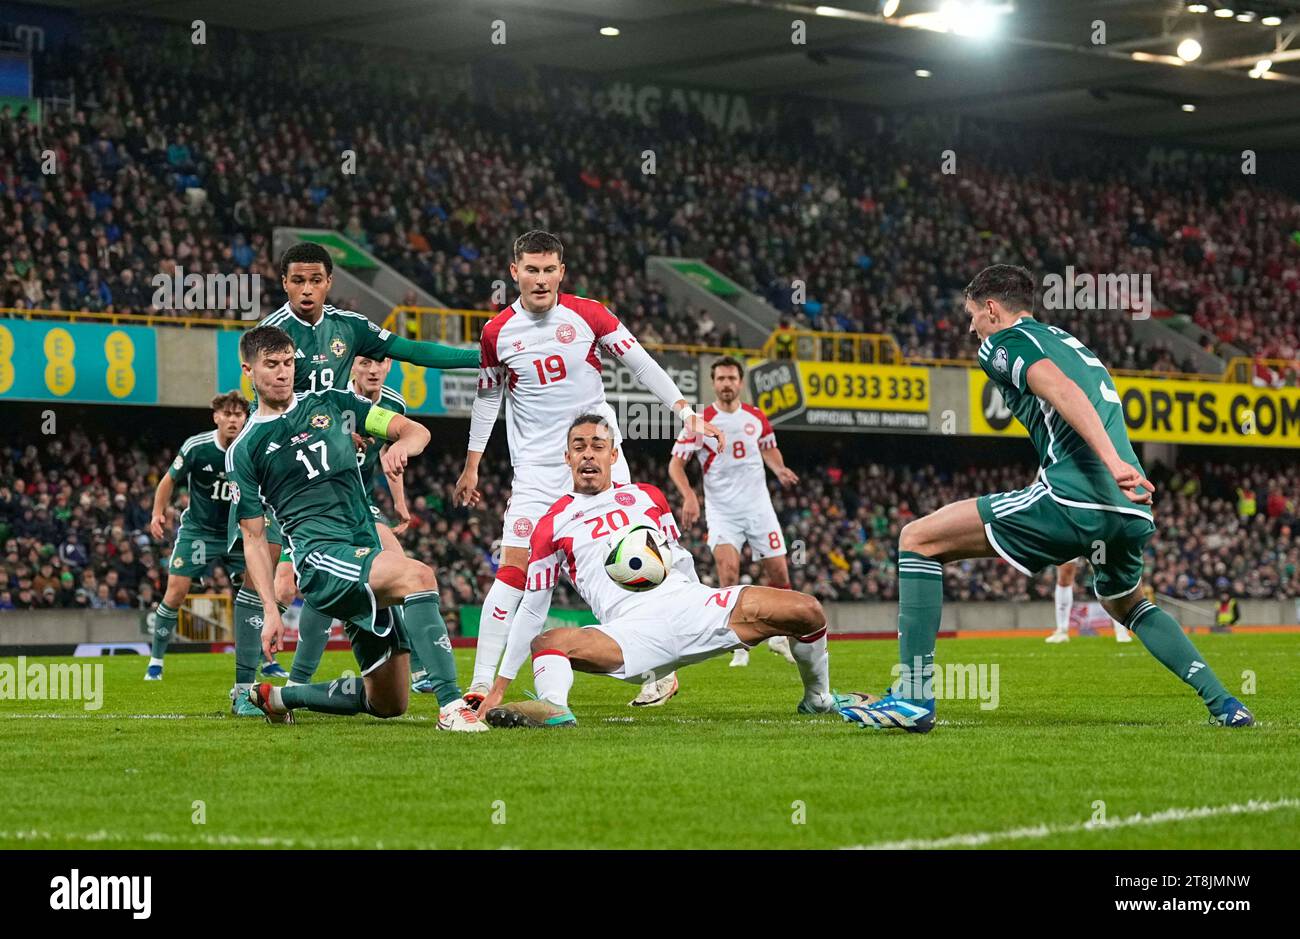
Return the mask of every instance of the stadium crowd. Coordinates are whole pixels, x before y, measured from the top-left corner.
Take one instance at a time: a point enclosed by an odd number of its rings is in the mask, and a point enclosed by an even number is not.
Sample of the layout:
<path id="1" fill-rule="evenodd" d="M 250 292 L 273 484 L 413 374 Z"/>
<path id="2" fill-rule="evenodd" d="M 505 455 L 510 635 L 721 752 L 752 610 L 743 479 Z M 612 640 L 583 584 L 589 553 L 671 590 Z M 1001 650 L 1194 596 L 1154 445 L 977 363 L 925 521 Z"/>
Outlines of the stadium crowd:
<path id="1" fill-rule="evenodd" d="M 1214 157 L 1164 158 L 1093 140 L 1083 149 L 1062 138 L 967 124 L 952 141 L 958 172 L 942 173 L 933 136 L 888 119 L 856 121 L 834 141 L 820 140 L 807 115 L 773 104 L 754 134 L 726 134 L 698 117 L 664 109 L 652 127 L 612 111 L 605 95 L 557 80 L 543 85 L 510 75 L 511 92 L 486 105 L 446 92 L 447 75 L 424 59 L 389 50 L 296 39 L 292 57 L 281 54 L 277 38 L 213 30 L 207 47 L 192 46 L 188 32 L 118 17 L 98 24 L 93 46 L 48 51 L 38 58 L 42 77 L 71 79 L 76 109 L 50 112 L 43 130 L 0 110 L 0 306 L 143 311 L 152 307 L 151 278 L 180 266 L 189 272 L 261 274 L 264 312 L 282 302 L 269 248 L 274 225 L 338 228 L 450 306 L 489 309 L 493 283 L 505 277 L 506 249 L 518 231 L 541 226 L 559 231 L 569 247 L 569 290 L 605 300 L 647 342 L 738 345 L 738 338 L 696 311 L 676 307 L 643 276 L 649 255 L 697 256 L 762 295 L 800 327 L 893 333 L 906 355 L 969 359 L 959 289 L 987 262 L 1024 263 L 1040 276 L 1064 270 L 1151 273 L 1160 303 L 1213 333 L 1206 350 L 1225 353 L 1224 342 L 1258 355 L 1300 356 L 1300 203 L 1246 182 L 1239 166 Z M 1158 344 L 1140 344 L 1122 313 L 1048 312 L 1115 368 L 1194 371 L 1195 363 Z M 656 173 L 641 171 L 646 147 L 657 152 Z M 346 153 L 356 154 L 356 174 L 341 170 Z M 58 172 L 41 171 L 51 147 Z"/>
<path id="2" fill-rule="evenodd" d="M 122 438 L 90 438 L 75 430 L 41 446 L 7 444 L 0 451 L 0 610 L 59 607 L 151 609 L 162 594 L 171 544 L 154 544 L 147 532 L 155 484 L 173 456 L 172 450 Z M 818 453 L 816 459 L 801 460 L 799 447 L 786 446 L 786 460 L 803 477 L 799 487 L 785 491 L 769 476 L 774 505 L 790 544 L 792 584 L 827 601 L 895 600 L 897 596 L 896 554 L 899 530 L 909 519 L 973 494 L 1025 486 L 1034 472 L 1028 465 L 958 468 L 890 466 Z M 1300 466 L 1204 463 L 1151 473 L 1160 490 L 1157 505 L 1159 533 L 1148 552 L 1148 581 L 1161 593 L 1196 602 L 1226 590 L 1239 597 L 1300 597 L 1300 546 L 1294 536 L 1300 488 Z M 409 553 L 435 564 L 450 621 L 457 622 L 460 605 L 481 603 L 495 572 L 494 546 L 508 495 L 509 466 L 503 454 L 490 453 L 479 476 L 484 503 L 472 512 L 449 504 L 464 451 L 434 449 L 407 468 L 413 523 L 402 539 Z M 1053 581 L 1050 571 L 1029 580 L 999 560 L 983 560 L 948 566 L 944 587 L 950 599 L 1050 599 Z M 679 502 L 666 477 L 667 450 L 653 458 L 651 445 L 630 447 L 633 478 L 660 484 L 675 507 Z M 714 582 L 703 520 L 682 536 L 706 582 Z M 172 538 L 188 496 L 180 494 L 170 509 L 167 531 Z M 221 592 L 230 588 L 228 572 L 218 569 L 208 585 Z M 556 605 L 579 605 L 574 594 L 565 592 Z M 393 517 L 391 500 L 381 491 L 378 504 Z M 747 576 L 758 577 L 758 566 L 746 564 Z"/>

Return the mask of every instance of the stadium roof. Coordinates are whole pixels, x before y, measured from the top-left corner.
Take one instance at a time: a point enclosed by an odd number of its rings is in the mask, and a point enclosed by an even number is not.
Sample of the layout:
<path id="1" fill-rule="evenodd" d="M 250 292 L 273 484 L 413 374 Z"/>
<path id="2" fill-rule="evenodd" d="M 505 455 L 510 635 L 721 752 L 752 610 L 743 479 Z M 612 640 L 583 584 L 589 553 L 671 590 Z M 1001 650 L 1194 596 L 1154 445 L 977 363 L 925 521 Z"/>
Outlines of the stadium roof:
<path id="1" fill-rule="evenodd" d="M 89 12 L 150 16 L 267 31 L 309 31 L 332 38 L 423 50 L 448 63 L 479 62 L 497 54 L 527 64 L 584 70 L 611 81 L 649 82 L 753 93 L 787 93 L 854 102 L 880 109 L 920 110 L 1029 122 L 1043 126 L 1231 148 L 1300 149 L 1300 0 L 1205 0 L 1205 12 L 1190 12 L 1182 0 L 946 0 L 1013 9 L 995 16 L 996 34 L 986 40 L 939 31 L 941 0 L 901 0 L 889 19 L 881 15 L 887 0 L 835 0 L 834 6 L 776 0 L 364 0 L 220 0 L 52 0 L 57 5 Z M 1196 38 L 1202 48 L 1199 58 L 1181 65 L 1175 49 L 1184 38 Z M 491 44 L 492 20 L 506 21 L 506 44 Z M 791 42 L 796 18 L 807 24 L 804 44 Z M 1273 64 L 1259 79 L 1248 75 L 1261 57 Z M 1105 44 L 1093 43 L 1097 21 L 1104 23 Z M 617 27 L 618 37 L 600 36 L 601 27 Z"/>

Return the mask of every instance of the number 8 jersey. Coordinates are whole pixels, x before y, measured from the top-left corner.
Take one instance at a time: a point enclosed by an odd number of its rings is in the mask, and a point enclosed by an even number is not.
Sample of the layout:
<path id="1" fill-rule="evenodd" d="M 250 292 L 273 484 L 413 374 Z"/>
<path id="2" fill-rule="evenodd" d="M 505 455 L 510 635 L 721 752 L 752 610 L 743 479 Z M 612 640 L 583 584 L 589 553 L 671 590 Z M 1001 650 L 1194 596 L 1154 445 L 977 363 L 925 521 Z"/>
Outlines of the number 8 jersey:
<path id="1" fill-rule="evenodd" d="M 753 405 L 741 403 L 735 412 L 728 413 L 711 404 L 702 413 L 702 418 L 724 432 L 726 443 L 722 451 L 716 450 L 716 440 L 703 439 L 683 427 L 671 454 L 687 462 L 693 454 L 700 460 L 706 508 L 710 518 L 748 518 L 765 508 L 770 510 L 771 504 L 766 482 L 766 472 L 760 451 L 777 447 L 777 443 L 773 429 L 765 413 Z"/>

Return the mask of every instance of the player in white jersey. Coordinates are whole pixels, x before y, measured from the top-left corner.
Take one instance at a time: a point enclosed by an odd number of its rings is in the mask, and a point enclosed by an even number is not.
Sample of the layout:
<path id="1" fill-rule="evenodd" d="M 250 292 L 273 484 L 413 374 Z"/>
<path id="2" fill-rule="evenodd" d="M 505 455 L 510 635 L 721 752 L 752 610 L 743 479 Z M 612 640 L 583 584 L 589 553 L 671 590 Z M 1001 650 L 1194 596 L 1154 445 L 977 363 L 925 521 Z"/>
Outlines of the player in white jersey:
<path id="1" fill-rule="evenodd" d="M 664 405 L 673 409 L 692 432 L 724 443 L 723 435 L 694 412 L 674 382 L 632 335 L 601 303 L 558 292 L 565 275 L 562 242 L 549 232 L 531 231 L 515 240 L 510 271 L 520 290 L 519 298 L 485 325 L 481 337 L 479 383 L 473 410 L 465 467 L 456 485 L 454 501 L 469 507 L 479 503 L 478 469 L 504 394 L 508 440 L 513 470 L 512 494 L 505 515 L 500 568 L 483 604 L 472 683 L 465 700 L 481 702 L 493 680 L 516 609 L 524 595 L 525 568 L 533 529 L 557 497 L 570 489 L 571 476 L 564 462 L 566 427 L 579 414 L 597 413 L 608 420 L 620 445 L 615 414 L 606 400 L 601 375 L 601 353 L 617 356 Z M 632 704 L 656 706 L 665 702 L 677 691 L 676 675 L 666 675 L 644 687 Z M 626 483 L 630 479 L 624 459 L 612 466 L 615 481 Z"/>
<path id="2" fill-rule="evenodd" d="M 739 401 L 744 366 L 735 358 L 723 357 L 712 363 L 711 376 L 717 401 L 703 410 L 702 416 L 723 431 L 727 445 L 719 448 L 684 427 L 673 448 L 668 472 L 682 499 L 682 521 L 689 529 L 700 516 L 700 506 L 685 469 L 693 457 L 700 461 L 705 496 L 709 546 L 714 555 L 719 585 L 725 587 L 738 584 L 742 549 L 747 542 L 754 558 L 759 559 L 767 585 L 780 589 L 790 589 L 784 538 L 767 489 L 765 467 L 771 469 L 783 486 L 798 484 L 798 476 L 784 464 L 771 424 L 762 409 Z M 776 635 L 768 643 L 772 649 L 794 663 L 788 638 Z M 737 648 L 730 663 L 731 667 L 748 665 L 748 648 Z"/>
<path id="3" fill-rule="evenodd" d="M 512 623 L 507 650 L 499 672 L 482 708 L 489 724 L 501 727 L 567 726 L 577 723 L 567 701 L 574 668 L 637 683 L 735 648 L 757 644 L 774 635 L 793 636 L 804 694 L 796 709 L 801 713 L 826 713 L 836 710 L 837 698 L 829 689 L 825 615 L 817 599 L 802 593 L 755 586 L 711 587 L 699 583 L 690 553 L 677 544 L 678 530 L 663 492 L 651 485 L 613 482 L 612 469 L 619 457 L 612 429 L 602 414 L 585 414 L 575 419 L 567 429 L 566 463 L 570 473 L 570 491 L 552 504 L 533 530 L 525 596 Z M 654 526 L 666 537 L 674 558 L 665 581 L 640 594 L 622 589 L 607 574 L 603 565 L 618 534 L 636 526 Z M 597 615 L 600 624 L 583 628 L 556 628 L 543 633 L 553 589 L 563 574 Z M 497 705 L 531 650 L 538 700 Z"/>
<path id="4" fill-rule="evenodd" d="M 1074 601 L 1074 584 L 1078 567 L 1083 557 L 1065 562 L 1057 567 L 1057 579 L 1054 598 L 1055 602 L 1055 631 L 1045 639 L 1050 645 L 1069 642 L 1069 624 Z M 1121 623 L 1111 617 L 1116 642 L 1130 642 L 1133 636 Z"/>

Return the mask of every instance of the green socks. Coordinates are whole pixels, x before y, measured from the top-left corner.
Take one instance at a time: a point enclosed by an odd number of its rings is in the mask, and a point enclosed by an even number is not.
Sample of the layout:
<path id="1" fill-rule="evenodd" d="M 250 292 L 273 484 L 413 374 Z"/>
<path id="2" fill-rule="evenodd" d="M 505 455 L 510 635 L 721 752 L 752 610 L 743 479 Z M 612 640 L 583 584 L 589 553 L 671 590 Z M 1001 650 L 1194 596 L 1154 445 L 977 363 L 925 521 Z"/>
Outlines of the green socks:
<path id="1" fill-rule="evenodd" d="M 172 634 L 176 628 L 178 620 L 178 611 L 168 606 L 160 600 L 155 612 L 155 625 L 153 634 L 151 654 L 154 659 L 162 660 L 165 654 Z"/>
<path id="2" fill-rule="evenodd" d="M 368 711 L 363 677 L 351 676 L 320 683 L 301 685 L 288 685 L 278 689 L 282 704 L 288 710 L 303 708 L 318 712 L 337 715 L 354 715 Z"/>
<path id="3" fill-rule="evenodd" d="M 900 657 L 899 676 L 892 690 L 897 697 L 918 701 L 930 701 L 933 697 L 934 652 L 941 619 L 943 595 L 943 566 L 936 560 L 914 552 L 900 551 L 898 564 Z"/>
<path id="4" fill-rule="evenodd" d="M 240 588 L 236 595 L 234 607 L 235 673 L 236 686 L 249 686 L 255 681 L 257 669 L 261 659 L 261 644 L 260 637 L 263 607 L 259 597 L 248 588 Z"/>
<path id="5" fill-rule="evenodd" d="M 461 692 L 457 684 L 456 666 L 449 636 L 439 608 L 439 595 L 437 591 L 422 591 L 406 596 L 403 610 L 399 613 L 396 607 L 392 608 L 404 625 L 407 638 L 414 654 L 425 671 L 427 679 L 433 684 L 439 705 L 443 706 L 461 697 Z"/>
<path id="6" fill-rule="evenodd" d="M 1203 660 L 1176 620 L 1170 615 L 1144 598 L 1131 611 L 1122 624 L 1135 634 L 1151 654 L 1162 664 L 1195 690 L 1212 713 L 1218 715 L 1230 695 L 1214 673 Z"/>
<path id="7" fill-rule="evenodd" d="M 290 681 L 297 685 L 304 685 L 310 682 L 319 665 L 327 644 L 333 616 L 321 613 L 305 602 L 300 612 L 298 627 L 299 634 L 291 668 Z"/>

